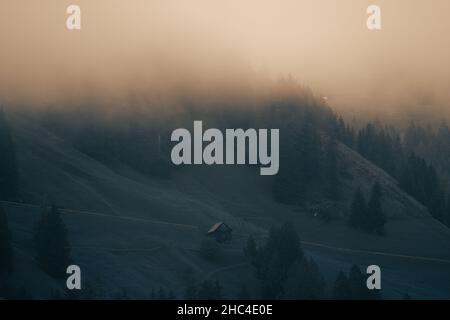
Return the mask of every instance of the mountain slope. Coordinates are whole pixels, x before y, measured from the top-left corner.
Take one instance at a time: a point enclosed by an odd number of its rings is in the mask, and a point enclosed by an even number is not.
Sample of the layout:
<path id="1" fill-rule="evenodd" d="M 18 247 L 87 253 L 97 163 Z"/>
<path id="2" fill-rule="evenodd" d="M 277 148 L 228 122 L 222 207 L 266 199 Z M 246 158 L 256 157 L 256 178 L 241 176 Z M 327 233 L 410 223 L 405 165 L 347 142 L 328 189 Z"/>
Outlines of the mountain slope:
<path id="1" fill-rule="evenodd" d="M 256 169 L 244 166 L 202 167 L 177 167 L 172 180 L 151 180 L 125 167 L 114 171 L 74 149 L 70 144 L 41 127 L 30 116 L 12 115 L 13 134 L 18 153 L 23 199 L 23 203 L 5 203 L 13 233 L 19 267 L 15 275 L 16 280 L 28 286 L 34 295 L 40 297 L 48 296 L 51 287 L 61 288 L 64 284 L 55 282 L 40 272 L 33 259 L 32 230 L 40 211 L 39 205 L 45 198 L 63 207 L 64 219 L 68 226 L 74 259 L 82 268 L 91 283 L 99 276 L 106 292 L 116 292 L 125 286 L 132 297 L 147 297 L 152 288 L 164 287 L 173 289 L 180 298 L 189 272 L 200 278 L 209 276 L 223 279 L 231 296 L 240 285 L 239 279 L 249 278 L 251 270 L 241 252 L 248 234 L 263 240 L 272 224 L 290 220 L 298 229 L 306 251 L 317 260 L 330 284 L 338 272 L 355 262 L 362 265 L 378 264 L 387 270 L 387 287 L 384 294 L 388 297 L 397 297 L 408 291 L 413 297 L 450 297 L 450 281 L 441 281 L 450 278 L 450 231 L 430 217 L 425 208 L 401 190 L 394 179 L 347 147 L 339 145 L 339 163 L 344 179 L 342 208 L 346 208 L 357 186 L 361 185 L 366 192 L 377 179 L 381 183 L 385 194 L 383 204 L 390 218 L 386 226 L 387 236 L 381 237 L 359 233 L 346 227 L 344 209 L 339 219 L 326 223 L 314 217 L 307 209 L 281 205 L 272 200 L 270 189 L 271 177 L 260 177 Z M 224 247 L 221 260 L 215 263 L 207 262 L 199 256 L 198 249 L 208 227 L 218 221 L 226 221 L 234 230 L 234 242 Z"/>

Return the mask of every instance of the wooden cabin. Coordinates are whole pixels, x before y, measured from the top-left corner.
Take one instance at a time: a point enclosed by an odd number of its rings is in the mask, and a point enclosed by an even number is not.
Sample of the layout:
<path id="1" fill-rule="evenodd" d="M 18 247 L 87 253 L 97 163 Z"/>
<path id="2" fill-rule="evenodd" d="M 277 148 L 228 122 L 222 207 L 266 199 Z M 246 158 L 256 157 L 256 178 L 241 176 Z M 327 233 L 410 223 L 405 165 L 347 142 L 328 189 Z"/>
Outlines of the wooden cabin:
<path id="1" fill-rule="evenodd" d="M 221 243 L 225 243 L 231 241 L 232 237 L 232 228 L 223 222 L 219 222 L 215 224 L 209 229 L 209 230 L 207 234 L 209 237 L 213 237 L 217 242 Z"/>

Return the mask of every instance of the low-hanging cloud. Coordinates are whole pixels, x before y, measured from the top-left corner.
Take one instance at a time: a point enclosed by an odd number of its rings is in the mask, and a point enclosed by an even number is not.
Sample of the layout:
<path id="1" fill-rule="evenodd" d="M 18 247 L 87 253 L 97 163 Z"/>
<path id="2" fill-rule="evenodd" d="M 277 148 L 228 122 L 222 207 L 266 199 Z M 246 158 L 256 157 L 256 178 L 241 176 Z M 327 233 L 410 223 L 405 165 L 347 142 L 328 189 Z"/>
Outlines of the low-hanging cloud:
<path id="1" fill-rule="evenodd" d="M 449 20 L 450 2 L 446 0 L 379 0 L 375 1 L 355 0 L 246 0 L 192 0 L 188 1 L 138 0 L 81 0 L 73 1 L 51 0 L 3 0 L 0 4 L 0 102 L 35 105 L 79 103 L 86 99 L 97 100 L 109 105 L 126 105 L 131 97 L 137 97 L 143 103 L 157 103 L 159 97 L 172 97 L 194 92 L 211 94 L 232 91 L 247 90 L 260 81 L 289 74 L 321 95 L 326 95 L 330 104 L 348 112 L 384 112 L 393 115 L 420 110 L 449 114 L 450 57 Z M 382 12 L 382 31 L 371 31 L 366 28 L 366 8 L 371 4 L 380 5 Z M 71 4 L 80 5 L 82 12 L 82 31 L 66 30 L 66 8 Z"/>

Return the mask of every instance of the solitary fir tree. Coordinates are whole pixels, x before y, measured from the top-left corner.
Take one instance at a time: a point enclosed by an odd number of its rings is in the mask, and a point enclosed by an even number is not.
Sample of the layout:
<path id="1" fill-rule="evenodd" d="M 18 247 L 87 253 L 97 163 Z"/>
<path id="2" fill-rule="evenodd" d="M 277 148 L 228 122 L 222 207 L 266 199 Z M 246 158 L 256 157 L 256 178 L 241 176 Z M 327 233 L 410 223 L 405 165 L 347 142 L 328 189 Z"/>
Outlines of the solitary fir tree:
<path id="1" fill-rule="evenodd" d="M 5 115 L 3 109 L 0 109 L 0 200 L 15 200 L 18 195 L 19 184 L 17 162 L 15 150 L 8 123 Z"/>
<path id="2" fill-rule="evenodd" d="M 305 114 L 302 125 L 299 144 L 301 157 L 299 165 L 302 170 L 302 176 L 305 190 L 309 187 L 308 183 L 319 178 L 320 176 L 320 165 L 322 161 L 322 146 L 319 132 L 314 125 L 314 118 L 311 110 L 307 110 Z"/>
<path id="3" fill-rule="evenodd" d="M 342 300 L 351 299 L 352 295 L 351 288 L 349 284 L 349 281 L 346 275 L 341 271 L 340 271 L 334 284 L 333 292 L 332 295 L 333 299 Z"/>
<path id="4" fill-rule="evenodd" d="M 0 202 L 0 273 L 11 272 L 13 271 L 13 253 L 11 239 L 11 233 L 8 225 L 7 216 Z"/>
<path id="5" fill-rule="evenodd" d="M 348 278 L 350 290 L 351 290 L 351 297 L 354 299 L 367 299 L 369 296 L 369 291 L 366 285 L 366 280 L 363 274 L 360 269 L 357 265 L 353 265 L 350 269 Z"/>
<path id="6" fill-rule="evenodd" d="M 367 210 L 367 205 L 364 196 L 360 187 L 359 186 L 354 196 L 353 201 L 351 207 L 351 211 L 348 223 L 352 228 L 358 229 L 362 229 L 363 224 L 364 226 Z"/>
<path id="7" fill-rule="evenodd" d="M 185 288 L 184 299 L 189 300 L 193 300 L 197 299 L 197 288 L 194 281 L 188 281 L 188 282 Z"/>
<path id="8" fill-rule="evenodd" d="M 236 299 L 239 300 L 251 300 L 251 295 L 246 285 L 244 284 L 242 284 L 239 289 L 238 294 L 237 292 Z"/>
<path id="9" fill-rule="evenodd" d="M 446 218 L 446 222 L 445 220 L 446 225 L 450 227 L 450 193 L 447 200 Z"/>
<path id="10" fill-rule="evenodd" d="M 329 198 L 333 200 L 338 200 L 340 195 L 339 190 L 340 192 L 340 184 L 338 167 L 337 162 L 337 142 L 334 137 L 330 137 L 326 145 L 325 156 L 325 177 L 326 181 L 325 182 L 326 192 Z"/>
<path id="11" fill-rule="evenodd" d="M 384 233 L 384 226 L 386 222 L 386 217 L 381 204 L 382 194 L 381 185 L 377 182 L 372 188 L 370 200 L 367 204 L 360 188 L 358 188 L 354 196 L 351 208 L 351 211 L 348 223 L 350 227 L 369 233 L 379 234 L 380 235 Z"/>
<path id="12" fill-rule="evenodd" d="M 65 276 L 67 266 L 70 265 L 70 251 L 69 242 L 67 238 L 67 230 L 62 219 L 59 211 L 56 205 L 52 205 L 49 211 L 45 209 L 36 228 L 34 237 L 37 253 L 36 259 L 41 267 L 46 273 L 55 278 L 61 278 Z"/>
<path id="13" fill-rule="evenodd" d="M 217 280 L 213 282 L 209 280 L 205 280 L 200 286 L 199 290 L 198 291 L 198 299 L 203 300 L 218 300 L 223 299 L 222 288 L 222 287 L 218 280 Z"/>
<path id="14" fill-rule="evenodd" d="M 255 240 L 253 236 L 249 236 L 246 246 L 244 249 L 244 254 L 245 256 L 253 261 L 253 259 L 255 259 L 258 253 L 256 244 Z"/>
<path id="15" fill-rule="evenodd" d="M 366 230 L 371 233 L 380 234 L 380 235 L 384 233 L 384 226 L 386 222 L 386 217 L 381 205 L 382 193 L 381 185 L 377 181 L 372 188 L 371 197 L 368 203 L 368 207 L 367 222 Z"/>

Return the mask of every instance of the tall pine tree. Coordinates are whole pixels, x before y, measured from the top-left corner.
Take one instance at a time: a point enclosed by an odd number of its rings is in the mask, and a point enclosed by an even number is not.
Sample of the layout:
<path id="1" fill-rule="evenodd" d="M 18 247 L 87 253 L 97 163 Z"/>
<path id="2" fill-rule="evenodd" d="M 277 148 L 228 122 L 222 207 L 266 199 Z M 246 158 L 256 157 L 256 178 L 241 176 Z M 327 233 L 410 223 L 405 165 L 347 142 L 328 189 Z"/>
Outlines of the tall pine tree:
<path id="1" fill-rule="evenodd" d="M 334 284 L 332 296 L 333 299 L 342 300 L 351 299 L 352 295 L 352 290 L 347 277 L 344 273 L 344 272 L 340 271 Z"/>
<path id="2" fill-rule="evenodd" d="M 450 227 L 450 196 L 449 194 L 447 201 L 446 218 L 446 222 L 445 220 L 446 225 Z"/>
<path id="3" fill-rule="evenodd" d="M 18 197 L 19 184 L 17 162 L 15 150 L 8 122 L 4 113 L 3 109 L 0 109 L 0 200 L 14 200 Z"/>
<path id="4" fill-rule="evenodd" d="M 13 271 L 13 253 L 11 239 L 11 233 L 9 228 L 6 214 L 3 207 L 0 202 L 0 273 L 11 272 Z"/>
<path id="5" fill-rule="evenodd" d="M 368 205 L 367 218 L 365 226 L 366 231 L 380 235 L 384 233 L 384 226 L 386 222 L 386 217 L 382 207 L 381 201 L 382 197 L 382 192 L 381 185 L 377 181 L 372 188 L 371 196 Z"/>
<path id="6" fill-rule="evenodd" d="M 364 196 L 360 187 L 358 187 L 357 191 L 356 191 L 352 202 L 350 215 L 348 223 L 350 227 L 357 229 L 362 229 L 366 219 L 367 211 L 367 205 Z"/>
<path id="7" fill-rule="evenodd" d="M 340 195 L 340 184 L 338 167 L 337 160 L 337 142 L 334 137 L 330 137 L 326 145 L 325 152 L 325 182 L 326 192 L 329 198 L 333 200 L 338 200 Z"/>
<path id="8" fill-rule="evenodd" d="M 35 242 L 37 250 L 37 260 L 43 270 L 51 276 L 55 278 L 61 278 L 65 276 L 67 266 L 70 265 L 70 251 L 69 242 L 67 238 L 67 230 L 56 205 L 52 205 L 49 211 L 44 210 L 35 231 Z"/>

